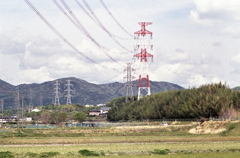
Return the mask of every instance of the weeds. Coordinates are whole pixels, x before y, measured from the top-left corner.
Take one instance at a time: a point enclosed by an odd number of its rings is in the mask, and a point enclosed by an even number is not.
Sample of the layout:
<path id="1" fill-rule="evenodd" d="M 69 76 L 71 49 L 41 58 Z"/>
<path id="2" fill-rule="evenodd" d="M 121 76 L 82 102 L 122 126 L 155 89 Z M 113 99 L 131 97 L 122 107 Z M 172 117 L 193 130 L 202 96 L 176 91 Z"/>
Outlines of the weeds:
<path id="1" fill-rule="evenodd" d="M 38 156 L 38 154 L 36 153 L 31 152 L 27 152 L 25 155 L 26 157 L 30 157 L 33 158 Z"/>
<path id="2" fill-rule="evenodd" d="M 39 157 L 42 158 L 44 158 L 56 156 L 60 154 L 59 152 L 44 152 L 40 153 Z"/>
<path id="3" fill-rule="evenodd" d="M 77 152 L 83 156 L 104 156 L 105 154 L 102 150 L 100 153 L 93 151 L 89 151 L 91 150 L 83 149 L 85 150 L 80 150 Z"/>
<path id="4" fill-rule="evenodd" d="M 14 158 L 14 154 L 13 156 L 12 153 L 13 152 L 7 151 L 3 152 L 0 152 L 0 158 Z"/>
<path id="5" fill-rule="evenodd" d="M 158 149 L 154 149 L 152 153 L 155 154 L 166 154 L 170 153 L 170 150 L 168 149 L 162 150 Z"/>

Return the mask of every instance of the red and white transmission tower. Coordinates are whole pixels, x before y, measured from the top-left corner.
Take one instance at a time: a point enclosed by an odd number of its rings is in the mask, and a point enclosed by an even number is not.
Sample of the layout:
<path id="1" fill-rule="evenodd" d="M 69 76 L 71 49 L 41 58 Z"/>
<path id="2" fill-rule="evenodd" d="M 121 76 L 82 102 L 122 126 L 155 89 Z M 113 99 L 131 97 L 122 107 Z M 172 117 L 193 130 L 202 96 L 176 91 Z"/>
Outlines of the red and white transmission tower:
<path id="1" fill-rule="evenodd" d="M 150 84 L 148 72 L 148 58 L 153 58 L 153 55 L 147 52 L 152 52 L 152 45 L 150 44 L 150 40 L 152 37 L 152 32 L 146 30 L 146 26 L 153 24 L 150 22 L 140 22 L 137 24 L 141 25 L 141 30 L 138 31 L 134 33 L 135 37 L 135 38 L 137 41 L 135 48 L 135 52 L 138 53 L 133 56 L 138 58 L 139 65 L 138 69 L 139 71 L 138 90 L 138 100 L 143 97 L 151 94 L 150 91 Z M 149 35 L 150 37 L 146 36 Z"/>

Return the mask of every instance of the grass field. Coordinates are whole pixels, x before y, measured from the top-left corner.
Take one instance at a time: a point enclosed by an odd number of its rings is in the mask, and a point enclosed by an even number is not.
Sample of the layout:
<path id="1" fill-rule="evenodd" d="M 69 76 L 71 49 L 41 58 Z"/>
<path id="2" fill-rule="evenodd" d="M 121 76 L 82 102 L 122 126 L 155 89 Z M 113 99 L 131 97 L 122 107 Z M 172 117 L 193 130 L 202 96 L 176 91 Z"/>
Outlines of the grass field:
<path id="1" fill-rule="evenodd" d="M 153 158 L 157 157 L 176 158 L 209 158 L 225 158 L 240 157 L 240 123 L 234 123 L 226 125 L 226 131 L 218 134 L 191 134 L 187 131 L 194 126 L 179 126 L 181 127 L 172 126 L 160 128 L 158 126 L 146 128 L 148 127 L 130 128 L 124 127 L 120 130 L 115 128 L 68 128 L 46 129 L 15 129 L 3 132 L 0 133 L 0 158 L 7 158 L 4 154 L 8 154 L 14 156 L 9 158 L 18 157 L 27 157 L 29 158 L 34 157 L 38 158 L 43 157 L 54 157 L 63 158 L 78 157 L 80 156 L 79 151 L 86 149 L 95 153 L 101 153 L 100 155 L 108 158 L 145 157 Z M 89 158 L 97 156 L 85 156 Z"/>

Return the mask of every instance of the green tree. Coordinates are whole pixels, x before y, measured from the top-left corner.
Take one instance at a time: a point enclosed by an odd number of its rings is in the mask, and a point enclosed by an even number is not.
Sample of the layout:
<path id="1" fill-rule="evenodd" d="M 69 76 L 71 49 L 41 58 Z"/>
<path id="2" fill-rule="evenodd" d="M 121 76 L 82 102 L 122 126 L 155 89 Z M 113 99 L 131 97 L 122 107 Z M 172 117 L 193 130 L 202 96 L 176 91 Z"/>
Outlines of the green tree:
<path id="1" fill-rule="evenodd" d="M 57 119 L 57 123 L 59 123 L 66 122 L 67 116 L 67 112 L 60 112 L 58 115 Z"/>
<path id="2" fill-rule="evenodd" d="M 86 114 L 82 112 L 78 112 L 74 114 L 74 120 L 76 120 L 81 123 L 82 122 L 86 120 Z"/>

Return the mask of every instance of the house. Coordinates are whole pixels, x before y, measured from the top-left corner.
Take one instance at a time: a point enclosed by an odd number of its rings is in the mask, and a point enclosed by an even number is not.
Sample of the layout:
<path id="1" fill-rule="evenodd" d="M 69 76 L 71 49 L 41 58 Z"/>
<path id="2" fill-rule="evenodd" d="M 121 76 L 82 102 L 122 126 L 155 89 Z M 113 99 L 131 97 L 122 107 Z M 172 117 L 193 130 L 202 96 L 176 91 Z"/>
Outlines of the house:
<path id="1" fill-rule="evenodd" d="M 25 117 L 23 118 L 19 118 L 19 121 L 28 122 L 32 121 L 32 118 L 30 117 Z"/>
<path id="2" fill-rule="evenodd" d="M 100 107 L 106 106 L 106 104 L 98 104 L 95 106 Z"/>
<path id="3" fill-rule="evenodd" d="M 103 116 L 106 116 L 108 112 L 111 108 L 112 107 L 101 107 L 99 110 L 95 109 L 89 110 L 89 116 L 101 116 L 99 115 Z"/>
<path id="4" fill-rule="evenodd" d="M 89 116 L 99 116 L 101 112 L 101 110 L 94 109 L 90 109 L 92 110 L 89 110 Z"/>
<path id="5" fill-rule="evenodd" d="M 109 113 L 107 112 L 112 108 L 110 107 L 101 107 L 100 109 L 101 113 L 105 114 Z"/>
<path id="6" fill-rule="evenodd" d="M 89 104 L 85 105 L 85 107 L 94 107 L 94 105 L 90 105 Z"/>
<path id="7" fill-rule="evenodd" d="M 40 110 L 36 107 L 32 110 L 30 111 L 32 112 L 39 112 Z"/>

